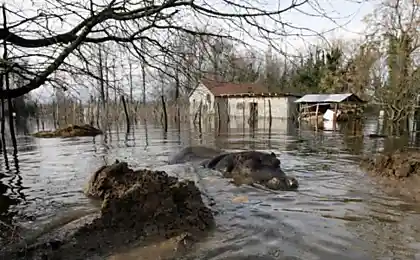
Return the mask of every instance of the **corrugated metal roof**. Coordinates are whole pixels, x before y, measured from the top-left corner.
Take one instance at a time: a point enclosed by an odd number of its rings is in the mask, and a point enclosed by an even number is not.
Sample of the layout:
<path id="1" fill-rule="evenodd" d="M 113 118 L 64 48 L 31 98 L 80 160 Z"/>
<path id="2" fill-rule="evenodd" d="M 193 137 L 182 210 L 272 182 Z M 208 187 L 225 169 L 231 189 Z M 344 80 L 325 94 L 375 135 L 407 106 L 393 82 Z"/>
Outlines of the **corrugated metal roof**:
<path id="1" fill-rule="evenodd" d="M 350 93 L 347 93 L 343 94 L 308 94 L 299 99 L 293 102 L 298 103 L 339 103 L 351 97 L 352 97 L 358 101 L 363 102 L 359 97 L 354 94 Z"/>

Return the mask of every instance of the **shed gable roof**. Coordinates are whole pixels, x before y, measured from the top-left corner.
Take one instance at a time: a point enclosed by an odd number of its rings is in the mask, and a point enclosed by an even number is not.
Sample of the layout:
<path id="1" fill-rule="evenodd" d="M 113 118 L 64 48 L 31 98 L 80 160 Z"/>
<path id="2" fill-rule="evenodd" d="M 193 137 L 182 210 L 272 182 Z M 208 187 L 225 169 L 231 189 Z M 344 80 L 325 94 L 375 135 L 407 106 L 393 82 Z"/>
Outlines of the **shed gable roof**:
<path id="1" fill-rule="evenodd" d="M 255 83 L 235 83 L 219 81 L 209 80 L 201 80 L 202 84 L 216 97 L 230 97 L 253 96 L 290 96 L 301 97 L 301 95 L 294 94 L 288 93 L 283 93 L 275 91 L 271 91 L 265 86 L 261 84 Z"/>
<path id="2" fill-rule="evenodd" d="M 252 83 L 242 83 L 238 84 L 238 83 L 223 82 L 219 81 L 203 80 L 202 83 L 205 86 L 211 91 L 214 96 L 229 95 L 233 95 L 249 93 L 267 93 L 269 92 L 267 87 L 258 84 Z"/>

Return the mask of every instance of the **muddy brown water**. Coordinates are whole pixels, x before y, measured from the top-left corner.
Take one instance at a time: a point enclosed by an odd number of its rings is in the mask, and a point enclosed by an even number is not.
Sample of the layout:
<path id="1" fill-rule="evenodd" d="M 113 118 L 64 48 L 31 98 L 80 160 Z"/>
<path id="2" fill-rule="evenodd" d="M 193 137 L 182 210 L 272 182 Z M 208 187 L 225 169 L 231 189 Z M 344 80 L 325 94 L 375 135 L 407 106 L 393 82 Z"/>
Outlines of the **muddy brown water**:
<path id="1" fill-rule="evenodd" d="M 212 198 L 215 202 L 217 228 L 211 235 L 196 245 L 185 255 L 184 259 L 408 259 L 420 259 L 420 207 L 414 203 L 382 192 L 381 186 L 368 177 L 358 166 L 360 155 L 371 151 L 382 149 L 386 141 L 350 136 L 343 131 L 318 133 L 304 129 L 298 130 L 286 121 L 270 131 L 258 129 L 254 132 L 241 129 L 230 129 L 228 134 L 216 135 L 211 129 L 201 135 L 194 129 L 183 125 L 181 130 L 171 129 L 165 135 L 159 127 L 149 124 L 146 129 L 143 125 L 136 126 L 127 137 L 123 132 L 114 130 L 109 137 L 54 139 L 38 139 L 22 136 L 18 138 L 19 145 L 18 160 L 9 159 L 8 167 L 1 161 L 0 209 L 2 221 L 6 222 L 12 219 L 32 231 L 41 230 L 53 220 L 90 210 L 95 207 L 81 192 L 90 174 L 105 162 L 113 162 L 116 158 L 128 161 L 133 168 L 147 167 L 165 170 L 182 178 L 194 179 L 205 195 L 205 200 Z M 278 154 L 285 172 L 298 178 L 301 188 L 296 192 L 269 192 L 245 186 L 235 187 L 214 171 L 194 168 L 190 165 L 166 165 L 168 157 L 183 147 L 191 144 L 204 144 L 230 150 L 253 149 L 264 151 L 272 151 Z M 368 135 L 375 127 L 375 123 L 364 126 L 363 132 Z"/>

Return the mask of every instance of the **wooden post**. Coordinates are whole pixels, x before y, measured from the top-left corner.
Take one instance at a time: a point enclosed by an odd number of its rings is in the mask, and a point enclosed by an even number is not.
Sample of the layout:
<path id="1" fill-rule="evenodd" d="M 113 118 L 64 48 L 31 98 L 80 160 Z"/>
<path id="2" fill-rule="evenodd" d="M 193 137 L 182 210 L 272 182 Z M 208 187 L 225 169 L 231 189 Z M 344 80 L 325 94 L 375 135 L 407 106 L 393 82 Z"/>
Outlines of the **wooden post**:
<path id="1" fill-rule="evenodd" d="M 354 135 L 357 131 L 357 120 L 353 121 L 353 133 Z"/>
<path id="2" fill-rule="evenodd" d="M 271 101 L 269 98 L 268 102 L 269 110 L 269 128 L 271 132 L 272 122 L 272 116 L 271 105 Z"/>
<path id="3" fill-rule="evenodd" d="M 9 95 L 8 97 L 7 95 L 8 113 L 9 127 L 9 131 L 12 141 L 13 149 L 13 153 L 15 157 L 17 153 L 17 144 L 14 126 L 13 107 L 12 100 Z M 6 68 L 3 75 L 5 76 L 1 78 L 2 83 L 1 81 L 2 86 L 1 89 L 3 92 L 3 84 L 5 84 L 6 90 L 7 91 L 11 90 L 10 89 L 10 75 L 7 69 Z M 7 62 L 8 60 L 8 48 L 6 40 L 4 40 L 3 43 L 3 60 Z M 7 28 L 6 11 L 5 4 L 3 4 L 2 9 L 4 30 L 8 29 Z M 6 153 L 6 144 L 4 138 L 4 132 L 2 132 L 2 141 L 3 145 L 4 153 Z M 3 107 L 2 113 L 3 121 L 5 116 L 4 109 L 4 99 L 2 99 Z M 6 155 L 4 155 L 5 157 L 6 162 L 7 160 Z M 1 126 L 4 126 L 4 122 L 3 125 Z"/>
<path id="4" fill-rule="evenodd" d="M 77 105 L 76 101 L 71 102 L 73 103 L 73 124 L 77 124 L 78 122 L 76 120 L 77 109 Z"/>
<path id="5" fill-rule="evenodd" d="M 105 123 L 103 123 L 102 128 L 100 126 L 99 120 L 100 112 L 100 103 L 98 98 L 96 101 L 96 116 L 95 114 L 96 118 L 96 123 L 98 127 L 98 128 L 103 129 L 106 129 Z M 105 112 L 104 110 L 103 112 Z"/>
<path id="6" fill-rule="evenodd" d="M 218 127 L 217 131 L 218 135 L 220 135 L 221 129 L 221 115 L 220 106 L 219 102 L 216 102 L 217 112 L 218 123 L 217 125 Z"/>
<path id="7" fill-rule="evenodd" d="M 78 122 L 81 123 L 83 122 L 84 110 L 83 111 L 84 107 L 82 101 L 83 100 L 79 100 L 78 109 Z"/>
<path id="8" fill-rule="evenodd" d="M 319 104 L 317 104 L 316 107 L 315 122 L 316 130 L 318 130 L 318 116 L 319 108 Z"/>
<path id="9" fill-rule="evenodd" d="M 38 106 L 37 103 L 37 102 L 34 103 L 35 111 L 35 116 L 37 128 L 38 133 L 40 130 L 40 118 L 39 120 L 40 115 L 39 111 L 40 111 Z"/>
<path id="10" fill-rule="evenodd" d="M 298 104 L 298 118 L 297 116 L 298 123 L 298 127 L 300 130 L 301 126 L 301 119 L 303 112 L 302 104 Z"/>
<path id="11" fill-rule="evenodd" d="M 126 133 L 129 134 L 130 130 L 130 120 L 127 107 L 125 99 L 123 95 L 121 95 L 121 99 L 125 115 L 126 119 L 126 124 L 127 130 L 126 128 Z"/>
<path id="12" fill-rule="evenodd" d="M 164 122 L 163 121 L 164 125 L 164 128 L 165 134 L 168 130 L 168 118 L 166 106 L 165 99 L 163 95 L 161 95 L 161 99 L 163 112 Z"/>
<path id="13" fill-rule="evenodd" d="M 43 108 L 42 104 L 40 104 L 39 111 L 41 111 L 41 116 L 40 114 L 41 120 L 42 130 L 45 130 L 44 113 L 47 113 L 45 112 L 44 111 L 44 106 Z"/>
<path id="14" fill-rule="evenodd" d="M 336 102 L 334 106 L 333 122 L 333 131 L 336 131 L 337 113 L 338 111 L 338 105 Z"/>
<path id="15" fill-rule="evenodd" d="M 199 123 L 198 121 L 199 127 L 199 132 L 201 135 L 202 129 L 202 125 L 201 127 L 202 119 L 202 101 L 201 99 L 199 106 L 198 117 Z"/>

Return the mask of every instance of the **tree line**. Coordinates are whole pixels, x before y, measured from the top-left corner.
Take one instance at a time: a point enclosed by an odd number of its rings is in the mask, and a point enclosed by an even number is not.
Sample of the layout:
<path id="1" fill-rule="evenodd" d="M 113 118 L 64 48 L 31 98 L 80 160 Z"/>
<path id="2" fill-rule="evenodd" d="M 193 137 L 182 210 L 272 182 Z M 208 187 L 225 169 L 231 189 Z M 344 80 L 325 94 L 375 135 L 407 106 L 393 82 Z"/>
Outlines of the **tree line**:
<path id="1" fill-rule="evenodd" d="M 279 53 L 276 48 L 269 48 L 263 53 L 256 51 L 241 40 L 221 30 L 209 29 L 205 23 L 200 27 L 178 23 L 184 12 L 181 6 L 196 14 L 214 21 L 222 20 L 242 31 L 253 27 L 266 32 L 270 31 L 269 27 L 256 18 L 269 17 L 281 23 L 278 15 L 307 4 L 307 1 L 295 2 L 282 10 L 262 10 L 250 5 L 239 6 L 242 12 L 215 11 L 194 3 L 174 0 L 158 4 L 146 2 L 141 6 L 123 1 L 112 1 L 106 5 L 93 2 L 71 6 L 56 0 L 55 9 L 45 10 L 37 15 L 12 22 L 0 29 L 0 38 L 13 49 L 8 57 L 2 60 L 2 71 L 17 74 L 23 79 L 16 87 L 9 90 L 2 88 L 0 96 L 4 98 L 15 98 L 26 95 L 41 86 L 48 86 L 58 89 L 75 89 L 82 87 L 90 89 L 88 99 L 96 99 L 104 104 L 112 102 L 117 103 L 122 95 L 130 102 L 142 104 L 159 101 L 163 97 L 169 102 L 176 102 L 189 96 L 200 81 L 208 76 L 231 82 L 253 82 L 266 85 L 270 90 L 303 94 L 308 93 L 337 93 L 352 92 L 383 107 L 390 119 L 397 122 L 406 119 L 412 112 L 419 88 L 419 35 L 420 11 L 418 1 L 412 0 L 407 1 L 383 0 L 365 20 L 367 28 L 364 38 L 356 41 L 344 40 L 323 43 L 297 54 Z M 61 20 L 77 11 L 80 22 L 66 33 L 57 33 L 45 24 Z M 49 36 L 31 39 L 20 36 L 20 28 L 37 22 L 39 31 Z M 10 10 L 3 6 L 4 13 L 20 14 L 15 10 Z M 39 54 L 46 49 L 59 54 Z M 276 33 L 287 38 L 286 30 Z M 68 98 L 76 92 L 66 94 Z M 272 46 L 276 43 L 268 41 Z"/>

